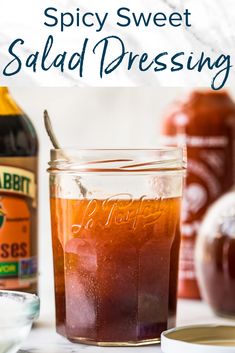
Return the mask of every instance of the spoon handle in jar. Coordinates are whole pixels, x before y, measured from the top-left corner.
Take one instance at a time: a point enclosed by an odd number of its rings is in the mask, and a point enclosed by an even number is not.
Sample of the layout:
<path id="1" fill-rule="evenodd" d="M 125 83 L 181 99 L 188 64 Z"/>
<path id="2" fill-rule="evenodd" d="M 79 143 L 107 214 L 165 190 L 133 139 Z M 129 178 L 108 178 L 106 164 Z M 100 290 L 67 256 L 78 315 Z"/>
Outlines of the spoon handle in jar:
<path id="1" fill-rule="evenodd" d="M 60 149 L 60 145 L 57 139 L 53 130 L 50 118 L 48 113 L 47 110 L 44 110 L 44 122 L 47 133 L 51 141 L 54 148 L 56 149 Z"/>

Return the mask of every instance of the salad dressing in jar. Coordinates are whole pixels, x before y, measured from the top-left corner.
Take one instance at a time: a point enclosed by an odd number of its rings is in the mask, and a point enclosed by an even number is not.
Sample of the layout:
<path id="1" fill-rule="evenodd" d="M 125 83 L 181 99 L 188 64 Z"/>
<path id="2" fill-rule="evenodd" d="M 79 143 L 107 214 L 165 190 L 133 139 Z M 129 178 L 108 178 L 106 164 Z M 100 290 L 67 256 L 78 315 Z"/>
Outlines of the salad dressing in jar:
<path id="1" fill-rule="evenodd" d="M 182 149 L 174 148 L 152 150 L 51 150 L 50 170 L 51 218 L 54 265 L 57 331 L 73 341 L 106 346 L 133 346 L 157 343 L 160 339 L 161 332 L 175 325 L 176 319 L 178 264 L 180 237 L 180 215 L 184 168 Z"/>

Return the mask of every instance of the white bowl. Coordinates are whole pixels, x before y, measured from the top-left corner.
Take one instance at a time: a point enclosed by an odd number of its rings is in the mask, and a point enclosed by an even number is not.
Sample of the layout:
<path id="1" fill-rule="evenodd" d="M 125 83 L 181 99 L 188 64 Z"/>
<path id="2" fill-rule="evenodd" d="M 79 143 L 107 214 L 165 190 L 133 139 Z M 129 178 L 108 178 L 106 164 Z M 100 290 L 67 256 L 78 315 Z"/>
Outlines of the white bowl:
<path id="1" fill-rule="evenodd" d="M 22 342 L 28 335 L 34 321 L 39 315 L 40 302 L 38 297 L 35 295 L 26 293 L 2 290 L 0 290 L 0 353 L 15 353 L 19 349 Z"/>

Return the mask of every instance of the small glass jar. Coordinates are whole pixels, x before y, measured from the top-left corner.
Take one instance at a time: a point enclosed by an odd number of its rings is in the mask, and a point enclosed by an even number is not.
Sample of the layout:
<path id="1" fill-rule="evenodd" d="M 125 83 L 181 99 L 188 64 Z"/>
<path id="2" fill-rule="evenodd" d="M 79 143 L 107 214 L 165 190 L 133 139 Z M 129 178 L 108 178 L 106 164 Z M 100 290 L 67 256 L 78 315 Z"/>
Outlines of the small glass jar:
<path id="1" fill-rule="evenodd" d="M 155 150 L 51 150 L 50 177 L 51 215 L 54 264 L 57 332 L 76 342 L 100 345 L 117 346 L 149 344 L 159 342 L 161 332 L 175 325 L 179 246 L 180 242 L 180 232 L 179 227 L 184 165 L 182 149 L 176 148 L 164 148 Z"/>
<path id="2" fill-rule="evenodd" d="M 235 317 L 235 189 L 227 193 L 212 205 L 205 217 L 200 229 L 196 249 L 196 263 L 198 279 L 202 296 L 209 304 L 217 315 L 228 317 Z"/>

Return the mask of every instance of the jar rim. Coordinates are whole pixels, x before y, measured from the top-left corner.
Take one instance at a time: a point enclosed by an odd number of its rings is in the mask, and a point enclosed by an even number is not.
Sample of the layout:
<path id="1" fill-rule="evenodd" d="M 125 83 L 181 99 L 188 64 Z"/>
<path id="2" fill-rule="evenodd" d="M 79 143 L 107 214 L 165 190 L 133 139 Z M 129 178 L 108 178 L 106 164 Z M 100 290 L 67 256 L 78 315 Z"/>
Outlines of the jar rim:
<path id="1" fill-rule="evenodd" d="M 184 170 L 186 166 L 186 156 L 184 148 L 180 147 L 160 146 L 156 148 L 125 148 L 115 149 L 101 148 L 97 149 L 93 148 L 89 149 L 68 148 L 62 149 L 51 149 L 50 154 L 51 158 L 48 171 L 52 173 L 60 171 L 69 172 L 75 171 L 84 172 L 98 172 L 102 171 L 107 172 L 133 172 L 148 171 L 171 170 Z"/>

